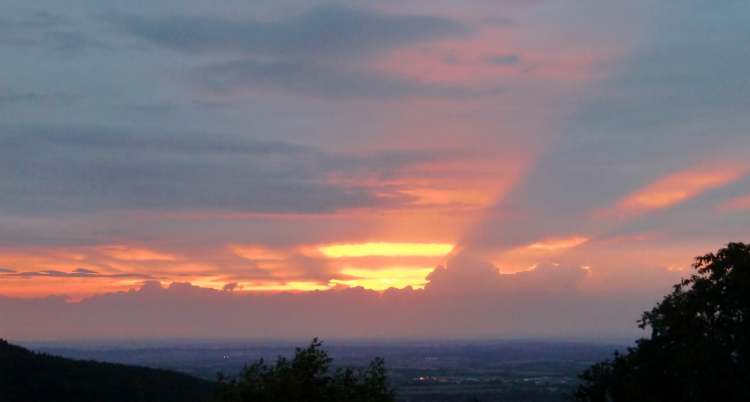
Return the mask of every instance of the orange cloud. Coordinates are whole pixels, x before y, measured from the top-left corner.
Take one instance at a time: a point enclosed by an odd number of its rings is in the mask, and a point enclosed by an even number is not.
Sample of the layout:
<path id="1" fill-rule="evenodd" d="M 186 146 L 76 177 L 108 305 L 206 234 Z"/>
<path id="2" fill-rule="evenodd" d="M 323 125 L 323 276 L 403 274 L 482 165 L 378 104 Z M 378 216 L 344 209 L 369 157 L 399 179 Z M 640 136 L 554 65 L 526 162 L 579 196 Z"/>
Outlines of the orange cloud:
<path id="1" fill-rule="evenodd" d="M 375 63 L 375 68 L 394 74 L 398 74 L 425 82 L 479 87 L 486 84 L 496 82 L 501 78 L 515 80 L 536 79 L 565 82 L 587 80 L 597 73 L 597 65 L 614 57 L 622 51 L 611 46 L 597 48 L 571 45 L 569 41 L 563 46 L 552 46 L 543 48 L 519 47 L 517 34 L 503 29 L 484 29 L 469 37 L 437 41 L 416 47 L 411 47 L 394 50 Z"/>
<path id="2" fill-rule="evenodd" d="M 285 258 L 285 254 L 281 251 L 272 249 L 261 245 L 243 245 L 235 244 L 228 247 L 233 253 L 243 258 L 251 260 L 263 260 L 270 261 L 281 260 Z"/>
<path id="3" fill-rule="evenodd" d="M 744 174 L 744 169 L 737 167 L 721 167 L 712 169 L 697 169 L 681 171 L 658 180 L 626 197 L 617 204 L 614 211 L 616 215 L 636 214 L 670 207 L 695 197 L 711 189 L 725 185 L 740 178 Z"/>
<path id="4" fill-rule="evenodd" d="M 360 286 L 375 290 L 383 290 L 391 287 L 424 286 L 426 276 L 439 258 L 452 252 L 452 243 L 378 242 L 365 242 L 307 246 L 288 249 L 278 249 L 256 244 L 235 243 L 213 251 L 207 250 L 199 255 L 186 251 L 179 256 L 153 249 L 124 244 L 87 247 L 16 249 L 0 250 L 0 294 L 23 297 L 61 294 L 76 299 L 103 292 L 124 291 L 138 286 L 145 280 L 158 280 L 164 282 L 189 282 L 197 286 L 220 290 L 228 283 L 236 283 L 236 288 L 246 291 L 270 292 L 323 290 L 338 286 Z M 253 261 L 248 263 L 249 271 L 245 271 L 236 256 Z M 357 268 L 348 267 L 349 259 L 357 259 Z M 257 268 L 270 270 L 271 274 L 258 272 Z M 301 260 L 295 260 L 294 255 L 299 255 Z M 316 267 L 307 267 L 308 262 Z"/>
<path id="5" fill-rule="evenodd" d="M 548 239 L 533 243 L 528 246 L 529 249 L 539 250 L 552 251 L 567 249 L 575 247 L 585 243 L 590 239 L 588 237 L 580 236 L 570 236 L 572 237 L 562 238 Z"/>
<path id="6" fill-rule="evenodd" d="M 105 246 L 100 248 L 100 251 L 104 254 L 119 260 L 132 261 L 175 261 L 177 258 L 173 255 L 145 248 L 122 245 L 115 245 L 111 246 Z"/>
<path id="7" fill-rule="evenodd" d="M 535 267 L 542 263 L 548 264 L 556 262 L 562 254 L 587 243 L 591 240 L 589 237 L 578 235 L 571 235 L 564 237 L 553 237 L 540 240 L 533 243 L 514 248 L 503 252 L 491 258 L 503 273 L 512 273 L 526 271 Z M 554 261 L 549 259 L 554 257 Z"/>
<path id="8" fill-rule="evenodd" d="M 413 288 L 424 288 L 427 282 L 427 276 L 435 269 L 431 267 L 387 267 L 379 269 L 369 269 L 349 267 L 342 269 L 341 273 L 355 278 L 345 280 L 335 279 L 330 282 L 339 285 L 344 285 L 352 287 L 359 286 L 369 289 L 381 291 L 391 288 L 403 288 L 411 286 Z"/>

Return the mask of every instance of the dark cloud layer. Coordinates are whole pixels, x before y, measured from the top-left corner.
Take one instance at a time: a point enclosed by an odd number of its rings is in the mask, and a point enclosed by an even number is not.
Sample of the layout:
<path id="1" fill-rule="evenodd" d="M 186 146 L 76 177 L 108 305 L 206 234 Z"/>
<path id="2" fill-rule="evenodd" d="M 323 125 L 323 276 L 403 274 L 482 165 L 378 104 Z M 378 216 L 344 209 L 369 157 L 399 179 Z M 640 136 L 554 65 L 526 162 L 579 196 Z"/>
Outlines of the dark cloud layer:
<path id="1" fill-rule="evenodd" d="M 420 41 L 468 33 L 468 28 L 449 19 L 428 16 L 388 14 L 338 5 L 328 5 L 314 8 L 297 16 L 275 21 L 241 20 L 173 16 L 157 17 L 117 16 L 110 19 L 131 34 L 142 37 L 159 45 L 187 52 L 234 52 L 289 57 L 298 56 L 306 58 L 325 58 L 335 55 L 350 57 Z"/>
<path id="2" fill-rule="evenodd" d="M 28 105 L 62 105 L 77 101 L 78 97 L 69 93 L 58 92 L 50 93 L 38 91 L 27 90 L 23 90 L 12 88 L 0 88 L 0 110 L 9 107 Z"/>
<path id="3" fill-rule="evenodd" d="M 387 187 L 368 187 L 349 180 L 346 184 L 330 182 L 331 175 L 353 179 L 360 175 L 388 175 L 409 164 L 450 157 L 450 152 L 423 150 L 377 153 L 361 157 L 325 152 L 316 148 L 277 141 L 256 140 L 244 135 L 219 135 L 206 133 L 130 131 L 78 126 L 7 126 L 0 138 L 0 166 L 5 174 L 0 186 L 0 210 L 19 213 L 52 214 L 117 210 L 190 210 L 239 211 L 259 213 L 321 213 L 346 208 L 385 207 L 403 205 L 411 199 Z"/>
<path id="4" fill-rule="evenodd" d="M 284 91 L 300 93 L 311 96 L 326 98 L 380 98 L 433 97 L 459 98 L 493 91 L 476 91 L 466 88 L 423 83 L 418 81 L 377 72 L 312 62 L 261 62 L 249 59 L 209 65 L 198 70 L 196 75 L 199 83 L 213 91 L 224 92 L 252 92 L 261 93 L 268 90 L 279 89 Z"/>
<path id="5" fill-rule="evenodd" d="M 161 17 L 115 16 L 111 20 L 128 32 L 162 46 L 189 53 L 231 53 L 235 60 L 211 63 L 198 68 L 194 75 L 199 85 L 215 92 L 261 92 L 275 89 L 326 98 L 396 98 L 414 96 L 465 96 L 473 92 L 464 88 L 430 85 L 413 80 L 368 70 L 362 66 L 362 58 L 390 49 L 409 45 L 418 42 L 465 35 L 470 30 L 460 23 L 441 17 L 390 14 L 338 5 L 327 5 L 313 8 L 299 15 L 276 21 L 239 20 L 173 16 Z"/>

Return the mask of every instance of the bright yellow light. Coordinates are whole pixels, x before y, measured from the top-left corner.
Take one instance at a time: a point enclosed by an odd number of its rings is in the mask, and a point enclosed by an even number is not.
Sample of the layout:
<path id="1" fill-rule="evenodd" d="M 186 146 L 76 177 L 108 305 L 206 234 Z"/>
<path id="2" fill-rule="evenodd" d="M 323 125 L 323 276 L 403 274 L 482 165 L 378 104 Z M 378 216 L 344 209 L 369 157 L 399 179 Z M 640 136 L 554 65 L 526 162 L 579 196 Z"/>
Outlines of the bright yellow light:
<path id="1" fill-rule="evenodd" d="M 335 258 L 377 256 L 389 257 L 394 256 L 442 256 L 450 253 L 453 249 L 454 245 L 445 243 L 400 243 L 378 242 L 367 242 L 369 243 L 346 244 L 337 244 L 318 247 L 319 249 L 326 257 Z"/>
<path id="2" fill-rule="evenodd" d="M 319 282 L 305 281 L 291 281 L 289 282 L 270 282 L 265 283 L 247 282 L 240 283 L 240 289 L 244 291 L 260 291 L 273 292 L 290 291 L 294 292 L 299 291 L 304 291 L 325 290 L 330 289 L 328 285 L 317 283 Z"/>
<path id="3" fill-rule="evenodd" d="M 335 279 L 330 282 L 334 284 L 343 285 L 353 287 L 360 286 L 367 289 L 376 290 L 385 290 L 389 288 L 404 288 L 409 286 L 420 289 L 424 287 L 427 282 L 426 278 L 434 269 L 430 267 L 388 267 L 381 269 L 349 268 L 344 268 L 340 273 L 357 278 L 343 280 Z"/>
<path id="4" fill-rule="evenodd" d="M 248 290 L 273 292 L 284 291 L 301 291 L 324 290 L 328 289 L 329 285 L 324 285 L 317 282 L 308 282 L 301 281 L 297 282 L 273 283 L 256 284 L 250 283 L 242 283 L 242 290 Z"/>

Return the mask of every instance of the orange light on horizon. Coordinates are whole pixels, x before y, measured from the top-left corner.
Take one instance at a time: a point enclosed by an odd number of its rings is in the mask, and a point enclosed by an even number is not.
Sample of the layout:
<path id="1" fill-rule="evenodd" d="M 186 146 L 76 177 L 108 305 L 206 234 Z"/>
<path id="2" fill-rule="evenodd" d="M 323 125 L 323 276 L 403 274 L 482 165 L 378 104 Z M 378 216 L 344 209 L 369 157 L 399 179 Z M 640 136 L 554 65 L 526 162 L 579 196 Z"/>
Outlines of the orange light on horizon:
<path id="1" fill-rule="evenodd" d="M 290 281 L 288 282 L 265 282 L 261 283 L 255 282 L 242 282 L 238 284 L 240 289 L 243 291 L 260 292 L 298 292 L 322 290 L 326 290 L 331 289 L 329 285 L 311 281 Z"/>
<path id="2" fill-rule="evenodd" d="M 331 258 L 363 257 L 370 256 L 397 257 L 437 257 L 449 254 L 454 248 L 454 244 L 442 243 L 402 243 L 380 242 L 368 242 L 364 243 L 336 244 L 321 246 L 317 249 L 325 256 Z"/>
<path id="3" fill-rule="evenodd" d="M 335 279 L 330 282 L 334 284 L 355 287 L 360 286 L 364 288 L 379 291 L 394 288 L 402 289 L 410 286 L 417 289 L 424 288 L 427 282 L 426 277 L 435 269 L 431 267 L 408 267 L 386 267 L 379 269 L 369 269 L 352 267 L 348 267 L 341 270 L 341 274 L 347 275 L 356 278 L 350 279 Z"/>

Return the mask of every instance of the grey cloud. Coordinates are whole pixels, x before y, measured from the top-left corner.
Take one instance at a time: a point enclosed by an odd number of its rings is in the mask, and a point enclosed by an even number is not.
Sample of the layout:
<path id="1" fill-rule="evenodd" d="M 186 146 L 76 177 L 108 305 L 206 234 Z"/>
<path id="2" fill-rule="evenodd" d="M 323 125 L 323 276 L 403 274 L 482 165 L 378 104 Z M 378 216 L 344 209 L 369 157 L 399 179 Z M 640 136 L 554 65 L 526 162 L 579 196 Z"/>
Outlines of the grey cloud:
<path id="1" fill-rule="evenodd" d="M 6 147 L 17 147 L 25 150 L 58 148 L 68 152 L 109 152 L 119 150 L 125 152 L 145 152 L 182 154 L 199 153 L 233 153 L 241 155 L 291 155 L 315 152 L 314 148 L 277 141 L 263 141 L 243 136 L 187 132 L 172 132 L 168 131 L 150 132 L 146 130 L 138 132 L 101 127 L 87 126 L 26 125 L 21 126 L 3 126 L 2 144 Z"/>
<path id="2" fill-rule="evenodd" d="M 42 42 L 54 51 L 69 55 L 76 54 L 88 49 L 108 49 L 111 47 L 99 40 L 90 37 L 82 32 L 74 31 L 52 31 L 44 33 Z"/>
<path id="3" fill-rule="evenodd" d="M 77 30 L 77 25 L 63 15 L 44 12 L 36 12 L 29 15 L 24 15 L 14 18 L 0 19 L 0 44 L 18 48 L 39 47 L 49 49 L 62 55 L 73 55 L 88 49 L 99 49 L 110 48 L 107 44 L 85 32 Z"/>
<path id="4" fill-rule="evenodd" d="M 512 274 L 506 274 L 500 273 L 498 268 L 490 263 L 464 255 L 459 255 L 449 260 L 445 267 L 437 267 L 428 277 L 427 290 L 431 292 L 457 294 L 476 293 L 499 294 L 507 295 L 517 293 L 531 294 L 576 291 L 589 272 L 579 267 L 541 265 L 531 270 Z"/>
<path id="5" fill-rule="evenodd" d="M 500 55 L 497 55 L 489 57 L 486 60 L 489 64 L 505 66 L 521 64 L 521 59 L 519 55 L 513 54 L 504 54 Z"/>
<path id="6" fill-rule="evenodd" d="M 341 54 L 350 56 L 408 44 L 418 41 L 465 34 L 469 29 L 454 21 L 439 17 L 389 14 L 337 5 L 328 5 L 313 8 L 295 17 L 274 21 L 216 19 L 203 17 L 153 17 L 119 16 L 112 17 L 111 21 L 120 26 L 128 32 L 163 46 L 186 52 L 208 52 L 227 51 L 288 57 L 295 56 L 322 58 Z"/>
<path id="7" fill-rule="evenodd" d="M 169 113 L 175 110 L 176 108 L 174 104 L 169 102 L 154 102 L 150 103 L 142 103 L 127 105 L 123 106 L 122 109 L 143 114 L 156 115 Z"/>
<path id="8" fill-rule="evenodd" d="M 236 282 L 232 282 L 224 285 L 222 289 L 224 291 L 231 292 L 239 289 L 239 284 Z"/>
<path id="9" fill-rule="evenodd" d="M 483 19 L 482 22 L 487 25 L 497 27 L 506 27 L 514 24 L 514 23 L 513 19 L 506 17 L 489 17 Z"/>
<path id="10" fill-rule="evenodd" d="M 362 97 L 367 98 L 396 98 L 412 96 L 445 97 L 462 97 L 482 94 L 466 88 L 421 83 L 413 80 L 360 69 L 353 69 L 327 64 L 288 62 L 263 62 L 247 59 L 210 65 L 199 70 L 197 75 L 198 79 L 205 87 L 218 92 L 258 91 L 278 89 L 317 97 L 336 98 Z"/>
<path id="11" fill-rule="evenodd" d="M 219 19 L 203 17 L 154 17 L 114 16 L 109 19 L 128 32 L 162 46 L 190 53 L 229 53 L 235 56 L 235 60 L 211 63 L 198 68 L 193 76 L 201 86 L 217 93 L 226 92 L 280 90 L 327 98 L 392 98 L 408 96 L 459 96 L 473 95 L 474 91 L 465 88 L 426 84 L 413 80 L 367 70 L 363 66 L 362 59 L 382 51 L 423 41 L 466 35 L 469 31 L 468 27 L 449 19 L 429 16 L 388 14 L 375 11 L 338 5 L 328 5 L 315 7 L 294 17 L 272 21 Z"/>
<path id="12" fill-rule="evenodd" d="M 411 198 L 386 187 L 371 188 L 357 185 L 353 179 L 350 184 L 332 184 L 327 177 L 335 175 L 354 179 L 360 175 L 387 175 L 410 164 L 446 155 L 426 150 L 360 157 L 326 152 L 315 148 L 282 142 L 253 140 L 245 135 L 221 135 L 202 133 L 136 132 L 77 126 L 5 126 L 0 141 L 0 167 L 3 173 L 0 183 L 0 207 L 6 212 L 26 214 L 60 214 L 109 210 L 222 210 L 267 213 L 317 213 L 356 207 L 390 207 L 411 202 Z"/>
<path id="13" fill-rule="evenodd" d="M 39 102 L 47 98 L 42 95 L 36 92 L 28 91 L 6 90 L 1 92 L 0 93 L 0 108 L 6 106 L 20 103 L 33 102 Z"/>
<path id="14" fill-rule="evenodd" d="M 0 274 L 5 273 L 12 273 L 16 272 L 15 270 L 4 268 L 0 268 Z"/>
<path id="15" fill-rule="evenodd" d="M 19 90 L 11 88 L 7 88 L 3 89 L 0 89 L 0 109 L 20 104 L 32 103 L 55 104 L 55 105 L 66 104 L 77 101 L 78 97 L 72 94 L 60 92 L 49 93 L 27 90 Z"/>
<path id="16" fill-rule="evenodd" d="M 0 32 L 9 34 L 20 31 L 28 32 L 55 28 L 67 25 L 69 22 L 67 18 L 59 14 L 54 14 L 46 12 L 32 12 L 34 13 L 22 15 L 12 18 L 4 17 L 0 17 Z"/>

